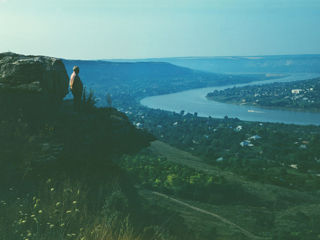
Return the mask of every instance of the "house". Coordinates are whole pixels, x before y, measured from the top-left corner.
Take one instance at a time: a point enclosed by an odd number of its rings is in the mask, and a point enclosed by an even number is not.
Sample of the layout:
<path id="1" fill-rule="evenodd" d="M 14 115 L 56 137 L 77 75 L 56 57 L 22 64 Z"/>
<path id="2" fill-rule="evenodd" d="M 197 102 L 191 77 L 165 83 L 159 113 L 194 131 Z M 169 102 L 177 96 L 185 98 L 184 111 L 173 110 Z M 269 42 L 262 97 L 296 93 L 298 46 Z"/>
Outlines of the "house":
<path id="1" fill-rule="evenodd" d="M 301 149 L 307 149 L 307 145 L 303 144 L 302 144 L 298 147 Z"/>
<path id="2" fill-rule="evenodd" d="M 289 165 L 291 168 L 298 169 L 298 168 L 297 164 L 293 164 Z"/>
<path id="3" fill-rule="evenodd" d="M 293 94 L 298 94 L 303 90 L 301 89 L 292 89 L 291 92 Z"/>
<path id="4" fill-rule="evenodd" d="M 252 136 L 248 139 L 253 140 L 257 140 L 263 138 L 258 135 L 253 135 L 255 136 Z"/>
<path id="5" fill-rule="evenodd" d="M 220 162 L 224 160 L 224 158 L 222 157 L 220 157 L 216 159 L 216 162 Z"/>
<path id="6" fill-rule="evenodd" d="M 240 142 L 240 145 L 241 147 L 250 146 L 250 147 L 254 145 L 249 141 L 247 140 Z"/>
<path id="7" fill-rule="evenodd" d="M 241 131 L 243 127 L 241 125 L 237 126 L 234 130 L 237 132 L 240 132 Z"/>

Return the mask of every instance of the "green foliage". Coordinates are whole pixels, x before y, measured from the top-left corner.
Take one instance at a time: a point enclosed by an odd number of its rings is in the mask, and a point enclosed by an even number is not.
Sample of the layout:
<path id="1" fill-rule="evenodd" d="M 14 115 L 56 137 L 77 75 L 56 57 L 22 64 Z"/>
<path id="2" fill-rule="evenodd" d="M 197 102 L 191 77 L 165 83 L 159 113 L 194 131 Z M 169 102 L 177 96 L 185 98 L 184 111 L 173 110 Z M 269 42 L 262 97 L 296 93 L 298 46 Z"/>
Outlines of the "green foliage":
<path id="1" fill-rule="evenodd" d="M 149 226 L 155 228 L 164 221 L 167 213 L 160 208 L 156 208 L 149 206 L 147 210 L 140 202 L 141 201 L 126 173 L 115 164 L 120 156 L 125 153 L 132 153 L 144 147 L 153 139 L 151 135 L 132 126 L 125 115 L 112 108 L 98 109 L 88 112 L 80 112 L 74 113 L 70 105 L 64 105 L 62 109 L 54 114 L 52 118 L 44 118 L 35 125 L 23 116 L 15 121 L 2 120 L 0 124 L 0 236 L 7 240 L 54 240 L 58 239 L 97 240 L 111 239 L 124 240 L 133 240 L 143 238 L 144 228 Z M 169 233 L 165 227 L 161 232 L 154 232 L 154 239 L 175 239 L 170 235 L 176 235 L 178 231 L 174 230 Z M 178 229 L 184 229 L 183 221 L 179 220 Z M 151 226 L 148 219 L 154 219 Z M 8 186 L 12 186 L 13 191 L 8 190 Z M 152 215 L 148 209 L 153 209 Z M 89 96 L 86 101 L 91 101 Z"/>
<path id="2" fill-rule="evenodd" d="M 308 205 L 289 208 L 286 210 L 275 219 L 275 239 L 289 239 L 287 240 L 302 239 L 311 240 L 316 239 L 320 239 L 320 219 L 319 204 L 314 204 L 312 205 Z"/>
<path id="3" fill-rule="evenodd" d="M 81 102 L 81 109 L 86 112 L 91 112 L 95 110 L 96 99 L 94 95 L 94 92 L 91 88 L 88 93 L 85 87 L 84 89 Z"/>
<path id="4" fill-rule="evenodd" d="M 27 194 L 22 196 L 17 192 L 13 192 L 6 200 L 2 200 L 0 206 L 0 236 L 7 240 L 27 239 L 40 240 L 69 239 L 85 240 L 118 239 L 129 240 L 140 239 L 134 231 L 127 217 L 123 216 L 117 218 L 117 225 L 113 224 L 112 209 L 109 210 L 109 214 L 101 216 L 95 212 L 89 210 L 92 203 L 88 200 L 88 188 L 80 183 L 74 183 L 66 182 L 62 184 L 48 178 L 45 184 L 41 185 L 39 193 L 34 195 Z M 111 198 L 118 193 L 111 192 L 109 198 Z"/>
<path id="5" fill-rule="evenodd" d="M 320 182 L 320 178 L 316 174 L 320 174 L 320 169 L 319 158 L 320 160 L 319 144 L 320 128 L 316 126 L 302 126 L 279 124 L 248 122 L 243 122 L 237 119 L 220 119 L 196 117 L 190 114 L 184 115 L 157 110 L 147 109 L 142 107 L 138 107 L 134 111 L 131 107 L 132 112 L 136 111 L 138 113 L 131 116 L 132 121 L 142 123 L 144 127 L 160 140 L 198 156 L 202 158 L 208 163 L 225 170 L 229 170 L 241 175 L 251 180 L 282 186 L 292 189 L 305 190 L 316 190 Z M 253 146 L 249 147 L 241 147 L 240 143 L 258 134 L 262 139 L 250 140 Z M 241 131 L 236 131 L 237 126 L 242 126 Z M 294 168 L 290 165 L 297 165 L 297 169 Z M 282 169 L 281 173 L 278 169 Z"/>
<path id="6" fill-rule="evenodd" d="M 156 157 L 147 153 L 133 156 L 124 157 L 121 162 L 121 166 L 127 169 L 133 176 L 137 177 L 139 182 L 143 187 L 147 188 L 172 194 L 183 198 L 216 204 L 230 204 L 241 203 L 249 205 L 260 205 L 262 202 L 256 197 L 246 191 L 240 184 L 234 183 L 227 183 L 223 177 L 213 176 L 197 170 L 184 166 L 172 163 L 160 157 Z"/>
<path id="7" fill-rule="evenodd" d="M 130 212 L 129 207 L 128 200 L 124 193 L 118 188 L 119 189 L 114 190 L 106 199 L 102 209 L 102 214 L 106 217 L 112 221 L 117 221 L 118 219 L 122 219 L 127 214 Z"/>

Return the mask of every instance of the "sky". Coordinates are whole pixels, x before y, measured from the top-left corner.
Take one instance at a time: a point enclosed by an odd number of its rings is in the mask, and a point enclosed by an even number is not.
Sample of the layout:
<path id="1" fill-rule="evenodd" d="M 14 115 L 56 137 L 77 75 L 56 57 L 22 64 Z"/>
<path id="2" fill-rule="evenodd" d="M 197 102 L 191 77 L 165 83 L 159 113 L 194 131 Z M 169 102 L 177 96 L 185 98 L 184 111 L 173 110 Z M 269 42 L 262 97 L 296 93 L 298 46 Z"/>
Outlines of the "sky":
<path id="1" fill-rule="evenodd" d="M 205 56 L 245 56 L 295 54 L 320 54 L 320 0 L 85 0 L 0 0 L 0 53 L 9 51 L 23 54 L 44 55 L 72 59 L 112 59 Z"/>

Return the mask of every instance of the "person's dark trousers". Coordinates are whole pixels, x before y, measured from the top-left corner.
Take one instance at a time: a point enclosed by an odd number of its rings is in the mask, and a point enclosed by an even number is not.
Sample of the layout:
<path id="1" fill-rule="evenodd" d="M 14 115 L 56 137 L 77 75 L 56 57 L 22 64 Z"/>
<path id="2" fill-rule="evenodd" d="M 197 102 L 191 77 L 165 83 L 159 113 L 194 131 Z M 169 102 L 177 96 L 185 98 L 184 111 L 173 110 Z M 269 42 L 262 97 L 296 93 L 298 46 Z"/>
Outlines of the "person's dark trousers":
<path id="1" fill-rule="evenodd" d="M 75 112 L 76 111 L 80 111 L 81 105 L 81 99 L 82 93 L 80 91 L 76 91 L 72 90 L 73 98 L 73 103 Z"/>

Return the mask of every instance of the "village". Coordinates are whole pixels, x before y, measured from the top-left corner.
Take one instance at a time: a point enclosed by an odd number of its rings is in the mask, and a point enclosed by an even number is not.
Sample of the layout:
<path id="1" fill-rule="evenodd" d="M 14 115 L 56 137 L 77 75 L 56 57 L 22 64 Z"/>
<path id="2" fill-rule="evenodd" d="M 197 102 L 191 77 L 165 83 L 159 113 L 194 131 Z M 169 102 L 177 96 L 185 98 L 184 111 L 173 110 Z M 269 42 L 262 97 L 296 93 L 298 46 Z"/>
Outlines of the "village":
<path id="1" fill-rule="evenodd" d="M 242 121 L 236 118 L 228 118 L 226 115 L 224 119 L 206 118 L 197 116 L 197 113 L 186 113 L 183 111 L 176 113 L 146 108 L 140 105 L 134 105 L 122 102 L 120 109 L 126 114 L 137 128 L 147 130 L 160 140 L 200 157 L 210 164 L 224 169 L 228 169 L 236 172 L 250 179 L 257 181 L 266 182 L 295 189 L 314 189 L 320 182 L 320 152 L 318 147 L 320 143 L 320 129 L 316 126 L 302 126 L 272 123 L 254 122 Z M 281 171 L 281 177 L 279 177 L 279 171 Z"/>
<path id="2" fill-rule="evenodd" d="M 286 83 L 275 83 L 258 86 L 249 86 L 238 88 L 231 88 L 221 91 L 215 91 L 208 94 L 206 98 L 216 101 L 246 105 L 252 105 L 264 107 L 281 108 L 286 109 L 307 111 L 320 112 L 320 78 L 315 79 Z"/>

